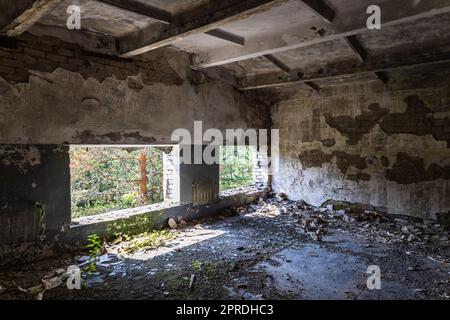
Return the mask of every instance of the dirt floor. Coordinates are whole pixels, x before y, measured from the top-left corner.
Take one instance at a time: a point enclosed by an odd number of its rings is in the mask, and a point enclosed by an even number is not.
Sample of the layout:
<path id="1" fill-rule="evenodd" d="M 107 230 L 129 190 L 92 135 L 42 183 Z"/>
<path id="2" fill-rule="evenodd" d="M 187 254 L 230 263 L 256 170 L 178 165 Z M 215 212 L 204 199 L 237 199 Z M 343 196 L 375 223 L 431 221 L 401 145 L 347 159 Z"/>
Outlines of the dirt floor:
<path id="1" fill-rule="evenodd" d="M 16 269 L 10 269 L 0 272 L 0 299 L 227 299 L 450 299 L 450 253 L 447 232 L 434 222 L 425 222 L 399 217 L 394 218 L 367 210 L 314 208 L 302 202 L 294 202 L 276 198 L 256 203 L 244 208 L 237 208 L 221 217 L 170 231 L 170 239 L 161 241 L 159 248 L 150 249 L 143 247 L 133 252 L 123 253 L 124 243 L 118 243 L 108 246 L 109 258 L 97 264 L 97 272 L 90 275 L 83 273 L 81 290 L 69 290 L 63 281 L 36 296 L 37 291 L 28 289 L 41 285 L 43 279 L 53 279 L 70 265 L 81 264 L 83 257 L 68 256 L 26 265 Z M 381 290 L 368 290 L 367 285 L 367 268 L 373 265 L 379 266 L 381 273 Z"/>

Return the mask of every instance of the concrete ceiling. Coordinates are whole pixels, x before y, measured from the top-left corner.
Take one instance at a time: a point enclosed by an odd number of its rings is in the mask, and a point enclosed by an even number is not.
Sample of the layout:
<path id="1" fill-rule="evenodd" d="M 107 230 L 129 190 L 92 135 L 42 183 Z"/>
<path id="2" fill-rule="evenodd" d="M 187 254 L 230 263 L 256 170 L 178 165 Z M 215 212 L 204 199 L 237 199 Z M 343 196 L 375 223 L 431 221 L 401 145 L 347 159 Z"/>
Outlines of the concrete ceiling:
<path id="1" fill-rule="evenodd" d="M 69 42 L 76 42 L 89 50 L 127 57 L 133 57 L 168 45 L 192 55 L 193 68 L 209 70 L 219 69 L 236 77 L 236 86 L 240 88 L 277 88 L 285 86 L 317 88 L 353 81 L 380 81 L 385 83 L 395 75 L 410 72 L 415 67 L 433 71 L 432 65 L 446 66 L 446 59 L 450 61 L 450 0 L 322 0 L 318 1 L 282 0 L 267 1 L 257 0 L 119 0 L 113 1 L 75 0 L 47 0 L 59 2 L 57 6 L 45 14 L 28 29 L 31 34 L 55 36 Z M 68 30 L 65 26 L 67 17 L 66 10 L 69 5 L 79 3 L 82 9 L 82 31 Z M 365 27 L 367 6 L 378 4 L 382 10 L 382 30 L 369 30 Z M 160 11 L 171 18 L 163 23 L 158 15 Z M 153 9 L 157 15 L 150 17 Z M 103 37 L 102 41 L 96 41 L 97 37 Z"/>

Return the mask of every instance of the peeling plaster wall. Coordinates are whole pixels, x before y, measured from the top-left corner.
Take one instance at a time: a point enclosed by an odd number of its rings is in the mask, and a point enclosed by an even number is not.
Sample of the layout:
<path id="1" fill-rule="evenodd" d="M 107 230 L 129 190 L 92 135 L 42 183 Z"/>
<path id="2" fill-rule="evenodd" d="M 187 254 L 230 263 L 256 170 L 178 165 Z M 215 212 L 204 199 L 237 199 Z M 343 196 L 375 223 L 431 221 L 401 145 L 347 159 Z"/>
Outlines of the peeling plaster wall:
<path id="1" fill-rule="evenodd" d="M 366 204 L 381 208 L 392 214 L 401 214 L 434 219 L 437 214 L 448 214 L 450 210 L 450 88 L 447 80 L 437 87 L 413 90 L 383 91 L 373 84 L 334 87 L 323 89 L 320 95 L 304 96 L 298 94 L 274 106 L 272 112 L 273 128 L 280 128 L 280 172 L 273 177 L 273 189 L 278 192 L 285 192 L 291 199 L 302 199 L 318 206 L 328 200 L 335 200 Z"/>
<path id="2" fill-rule="evenodd" d="M 209 128 L 267 128 L 268 110 L 257 106 L 252 106 L 245 97 L 230 86 L 206 77 L 200 83 L 196 81 L 194 72 L 190 70 L 187 55 L 168 49 L 145 57 L 146 60 L 115 59 L 91 54 L 71 45 L 47 38 L 33 39 L 11 48 L 0 48 L 0 143 L 48 144 L 77 143 L 169 143 L 172 130 L 179 128 L 191 129 L 195 120 L 203 120 L 205 130 Z"/>
<path id="3" fill-rule="evenodd" d="M 46 236 L 54 235 L 70 222 L 70 176 L 68 168 L 69 164 L 68 148 L 55 145 L 41 145 L 37 146 L 23 145 L 0 146 L 0 245 L 4 245 L 45 239 Z"/>
<path id="4" fill-rule="evenodd" d="M 40 38 L 25 36 L 17 41 L 10 41 L 7 48 L 0 46 L 0 245 L 35 241 L 44 239 L 49 240 L 70 223 L 70 177 L 67 144 L 170 144 L 172 131 L 179 128 L 192 129 L 196 120 L 203 120 L 203 130 L 210 128 L 226 129 L 239 128 L 268 128 L 270 122 L 269 109 L 252 98 L 237 91 L 231 86 L 189 69 L 189 57 L 170 48 L 159 50 L 138 60 L 114 58 L 83 51 L 80 47 L 50 38 Z"/>

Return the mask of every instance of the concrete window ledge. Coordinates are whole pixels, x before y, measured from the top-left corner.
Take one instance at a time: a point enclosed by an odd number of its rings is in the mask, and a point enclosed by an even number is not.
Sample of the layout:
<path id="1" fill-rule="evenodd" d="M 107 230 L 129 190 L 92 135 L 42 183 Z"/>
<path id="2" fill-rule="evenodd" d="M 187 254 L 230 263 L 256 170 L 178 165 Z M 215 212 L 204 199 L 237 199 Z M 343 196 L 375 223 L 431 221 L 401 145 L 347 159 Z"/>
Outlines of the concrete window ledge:
<path id="1" fill-rule="evenodd" d="M 139 234 L 160 227 L 167 226 L 167 220 L 171 217 L 176 218 L 181 217 L 187 221 L 213 216 L 230 207 L 243 205 L 254 201 L 261 197 L 265 197 L 268 190 L 255 187 L 248 187 L 230 190 L 220 193 L 219 197 L 215 203 L 197 206 L 190 204 L 163 203 L 136 208 L 110 212 L 94 216 L 84 217 L 73 221 L 68 230 L 61 235 L 63 242 L 70 246 L 79 246 L 86 242 L 87 235 L 95 234 L 106 240 L 111 239 L 120 234 Z"/>
<path id="2" fill-rule="evenodd" d="M 126 219 L 136 215 L 141 215 L 146 213 L 155 212 L 179 206 L 179 204 L 168 202 L 164 202 L 160 203 L 154 204 L 135 208 L 125 209 L 107 212 L 106 213 L 78 218 L 73 220 L 69 228 L 76 228 L 85 225 L 98 223 L 112 221 L 120 219 Z"/>
<path id="3" fill-rule="evenodd" d="M 225 199 L 230 197 L 241 196 L 245 196 L 245 195 L 249 196 L 257 194 L 264 193 L 268 191 L 268 188 L 263 188 L 255 186 L 250 186 L 242 187 L 226 190 L 219 193 L 219 199 Z"/>

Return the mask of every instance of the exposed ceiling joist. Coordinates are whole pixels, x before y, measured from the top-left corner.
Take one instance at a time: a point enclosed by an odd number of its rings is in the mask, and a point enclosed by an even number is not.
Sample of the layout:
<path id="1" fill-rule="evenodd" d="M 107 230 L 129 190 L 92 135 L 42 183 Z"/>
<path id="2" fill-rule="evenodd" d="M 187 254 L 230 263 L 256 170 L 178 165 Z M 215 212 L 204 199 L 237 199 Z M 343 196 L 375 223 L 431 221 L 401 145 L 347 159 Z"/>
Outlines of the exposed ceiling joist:
<path id="1" fill-rule="evenodd" d="M 349 70 L 347 62 L 328 67 L 325 72 L 318 72 L 306 74 L 293 75 L 289 75 L 285 77 L 277 77 L 274 75 L 268 75 L 257 77 L 253 79 L 241 79 L 239 90 L 248 90 L 284 86 L 300 83 L 304 83 L 330 79 L 338 79 L 344 77 L 368 74 L 366 75 L 375 74 L 382 77 L 385 71 L 396 70 L 406 70 L 425 66 L 436 65 L 446 63 L 450 63 L 450 54 L 437 54 L 439 55 L 417 54 L 412 53 L 396 58 L 392 58 L 381 57 L 373 61 L 368 61 Z M 383 78 L 383 83 L 387 78 Z"/>
<path id="2" fill-rule="evenodd" d="M 335 14 L 334 10 L 327 5 L 327 4 L 320 0 L 301 0 L 300 2 L 304 3 L 307 6 L 318 16 L 322 18 L 327 22 L 331 24 L 334 19 L 336 14 Z"/>
<path id="3" fill-rule="evenodd" d="M 309 81 L 303 83 L 314 91 L 318 93 L 320 92 L 320 85 L 319 87 L 316 83 Z"/>
<path id="4" fill-rule="evenodd" d="M 143 2 L 139 2 L 135 0 L 97 0 L 99 1 L 118 8 L 138 14 L 151 18 L 163 23 L 168 24 L 172 23 L 172 17 L 171 13 L 159 8 L 150 5 Z"/>
<path id="5" fill-rule="evenodd" d="M 367 58 L 368 55 L 366 51 L 355 36 L 344 37 L 343 39 L 352 50 L 359 59 L 361 62 L 365 62 Z M 374 72 L 375 77 L 381 82 L 386 85 L 389 81 L 389 80 L 385 72 Z"/>
<path id="6" fill-rule="evenodd" d="M 170 24 L 176 22 L 173 18 L 171 13 L 160 8 L 155 7 L 141 2 L 136 2 L 136 0 L 97 0 L 99 1 L 118 8 L 141 15 L 145 16 L 166 24 Z M 212 36 L 235 44 L 240 46 L 244 46 L 245 42 L 244 38 L 219 29 L 214 29 L 205 33 Z"/>
<path id="7" fill-rule="evenodd" d="M 205 33 L 209 35 L 232 43 L 239 46 L 244 46 L 245 44 L 245 38 L 239 36 L 220 29 L 215 29 L 207 32 Z"/>
<path id="8" fill-rule="evenodd" d="M 389 78 L 387 74 L 385 73 L 387 72 L 381 71 L 377 71 L 379 72 L 374 72 L 374 74 L 379 81 L 385 85 L 388 84 L 389 80 Z"/>
<path id="9" fill-rule="evenodd" d="M 367 53 L 366 51 L 356 38 L 355 36 L 347 36 L 349 37 L 344 37 L 343 39 L 345 42 L 351 49 L 361 62 L 362 62 L 366 61 L 367 57 Z"/>
<path id="10" fill-rule="evenodd" d="M 289 67 L 283 62 L 277 58 L 272 55 L 265 55 L 264 57 L 269 61 L 280 69 L 287 73 L 288 73 L 291 71 Z"/>
<path id="11" fill-rule="evenodd" d="M 373 31 L 368 30 L 366 24 L 367 17 L 366 8 L 361 7 L 351 12 L 346 13 L 345 17 L 337 16 L 334 20 L 332 25 L 315 21 L 305 23 L 280 32 L 264 39 L 263 42 L 261 38 L 253 39 L 246 39 L 246 45 L 242 48 L 226 48 L 214 49 L 197 55 L 196 63 L 192 67 L 195 69 L 202 69 L 210 67 L 223 65 L 234 62 L 240 61 L 308 46 L 324 42 L 343 38 L 367 32 L 381 32 L 377 30 Z M 418 2 L 414 0 L 397 0 L 395 1 L 373 1 L 382 8 L 382 28 L 403 23 L 415 21 L 422 18 L 431 17 L 440 14 L 450 12 L 450 0 L 430 0 Z M 286 42 L 286 38 L 298 40 Z M 313 31 L 321 29 L 321 32 Z M 349 15 L 353 19 L 348 19 Z"/>
<path id="12" fill-rule="evenodd" d="M 4 1 L 0 2 L 0 34 L 6 35 L 10 37 L 16 37 L 26 31 L 37 22 L 45 15 L 63 2 L 63 0 L 22 0 L 18 1 Z"/>
<path id="13" fill-rule="evenodd" d="M 139 32 L 120 39 L 120 55 L 123 57 L 131 57 L 171 44 L 174 42 L 196 34 L 205 33 L 209 31 L 214 30 L 225 24 L 233 22 L 270 9 L 276 5 L 288 1 L 286 0 L 248 0 L 244 1 L 238 0 L 232 1 L 229 6 L 224 6 L 223 0 L 219 0 L 216 5 L 210 3 L 202 16 L 191 21 L 177 25 L 169 25 L 160 33 L 155 35 L 153 29 L 146 33 L 144 29 Z"/>

